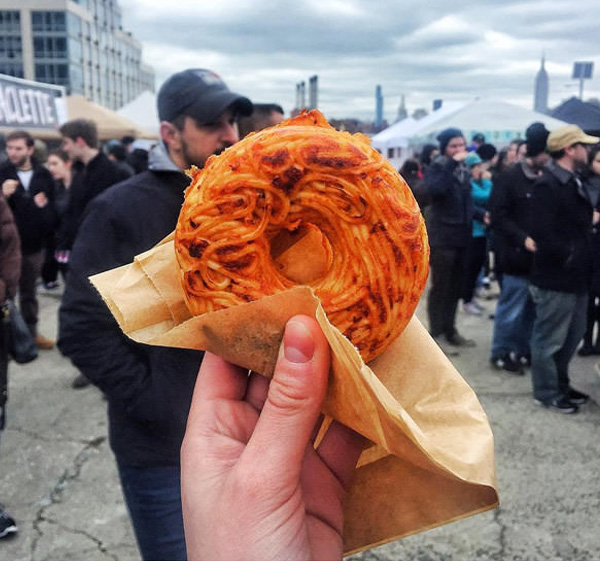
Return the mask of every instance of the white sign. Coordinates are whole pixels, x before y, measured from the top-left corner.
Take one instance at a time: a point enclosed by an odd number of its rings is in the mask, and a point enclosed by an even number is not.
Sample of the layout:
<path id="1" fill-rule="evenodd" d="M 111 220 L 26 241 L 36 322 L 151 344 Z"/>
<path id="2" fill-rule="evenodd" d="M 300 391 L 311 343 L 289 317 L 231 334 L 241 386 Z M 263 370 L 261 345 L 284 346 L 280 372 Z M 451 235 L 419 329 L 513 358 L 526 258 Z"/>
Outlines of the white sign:
<path id="1" fill-rule="evenodd" d="M 63 87 L 18 79 L 10 76 L 0 74 L 0 126 L 23 129 L 34 128 L 56 130 L 64 120 L 65 96 L 65 91 Z"/>

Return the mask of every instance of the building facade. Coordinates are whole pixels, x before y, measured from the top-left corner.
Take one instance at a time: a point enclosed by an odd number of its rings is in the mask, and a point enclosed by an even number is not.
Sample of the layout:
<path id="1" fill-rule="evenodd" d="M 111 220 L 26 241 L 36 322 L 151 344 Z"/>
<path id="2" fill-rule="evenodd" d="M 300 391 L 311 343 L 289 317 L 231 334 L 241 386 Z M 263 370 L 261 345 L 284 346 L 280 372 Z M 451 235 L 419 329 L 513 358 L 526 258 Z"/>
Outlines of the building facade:
<path id="1" fill-rule="evenodd" d="M 142 46 L 130 33 L 123 31 L 120 8 L 116 0 L 21 0 L 18 5 L 14 0 L 0 0 L 0 73 L 31 80 L 64 86 L 68 95 L 81 95 L 111 109 L 117 109 L 132 100 L 145 90 L 155 91 L 154 71 L 142 63 Z"/>

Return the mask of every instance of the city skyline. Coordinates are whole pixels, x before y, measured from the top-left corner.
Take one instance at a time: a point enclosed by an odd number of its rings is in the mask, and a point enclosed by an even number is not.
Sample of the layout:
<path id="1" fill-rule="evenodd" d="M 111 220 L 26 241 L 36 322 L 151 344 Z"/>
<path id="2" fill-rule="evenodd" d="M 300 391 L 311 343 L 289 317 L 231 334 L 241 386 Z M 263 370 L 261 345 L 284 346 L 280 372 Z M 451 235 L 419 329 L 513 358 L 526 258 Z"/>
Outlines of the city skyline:
<path id="1" fill-rule="evenodd" d="M 157 87 L 172 73 L 187 67 L 208 67 L 219 73 L 231 88 L 258 102 L 276 102 L 283 106 L 287 114 L 295 107 L 296 84 L 315 74 L 319 76 L 319 107 L 329 119 L 352 117 L 367 120 L 375 119 L 375 87 L 381 85 L 384 100 L 383 119 L 394 122 L 403 94 L 409 115 L 419 108 L 431 111 L 433 100 L 468 101 L 476 98 L 501 100 L 533 109 L 534 83 L 543 53 L 549 80 L 549 108 L 579 93 L 579 82 L 570 78 L 574 61 L 595 61 L 596 75 L 585 83 L 584 98 L 600 97 L 600 80 L 597 74 L 600 61 L 600 44 L 597 40 L 596 0 L 582 0 L 576 5 L 565 0 L 524 0 L 499 3 L 483 0 L 475 4 L 467 1 L 418 3 L 412 0 L 399 3 L 388 0 L 307 0 L 293 4 L 276 1 L 267 5 L 247 0 L 222 0 L 218 3 L 193 0 L 183 0 L 175 7 L 155 0 L 120 0 L 124 25 L 143 43 L 144 61 L 155 69 Z"/>

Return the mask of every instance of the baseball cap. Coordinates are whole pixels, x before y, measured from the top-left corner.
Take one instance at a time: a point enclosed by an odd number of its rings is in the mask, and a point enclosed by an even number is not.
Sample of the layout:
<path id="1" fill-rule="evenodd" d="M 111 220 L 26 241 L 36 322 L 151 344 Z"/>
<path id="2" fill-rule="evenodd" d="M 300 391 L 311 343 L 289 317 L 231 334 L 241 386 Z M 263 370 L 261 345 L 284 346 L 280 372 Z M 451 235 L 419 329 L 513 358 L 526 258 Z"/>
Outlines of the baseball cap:
<path id="1" fill-rule="evenodd" d="M 230 91 L 219 75 L 208 69 L 188 69 L 170 76 L 160 89 L 157 98 L 157 104 L 159 120 L 171 122 L 181 115 L 193 117 L 200 124 L 207 124 L 214 121 L 227 109 L 231 107 L 238 115 L 249 116 L 253 110 L 253 104 L 249 99 L 236 93 Z"/>
<path id="2" fill-rule="evenodd" d="M 589 144 L 595 144 L 600 142 L 600 138 L 586 134 L 581 128 L 576 125 L 566 125 L 557 128 L 550 132 L 547 142 L 547 147 L 550 152 L 556 152 L 578 143 Z"/>

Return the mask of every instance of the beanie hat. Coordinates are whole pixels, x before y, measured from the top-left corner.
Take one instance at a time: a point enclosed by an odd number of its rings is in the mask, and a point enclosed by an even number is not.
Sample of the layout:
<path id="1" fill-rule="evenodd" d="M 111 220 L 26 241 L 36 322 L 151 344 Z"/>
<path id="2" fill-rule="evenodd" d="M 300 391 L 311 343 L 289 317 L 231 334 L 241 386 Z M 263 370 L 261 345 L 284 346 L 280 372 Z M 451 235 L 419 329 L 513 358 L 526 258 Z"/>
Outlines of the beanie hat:
<path id="1" fill-rule="evenodd" d="M 477 153 L 473 152 L 469 152 L 465 158 L 464 162 L 466 166 L 470 168 L 482 163 L 482 159 L 481 158 Z"/>
<path id="2" fill-rule="evenodd" d="M 496 156 L 497 152 L 496 147 L 492 144 L 486 143 L 478 147 L 476 151 L 477 153 L 483 161 L 490 161 Z"/>
<path id="3" fill-rule="evenodd" d="M 535 122 L 527 128 L 525 133 L 527 149 L 526 154 L 527 157 L 534 157 L 540 154 L 546 150 L 547 140 L 549 133 L 544 124 L 540 122 Z"/>
<path id="4" fill-rule="evenodd" d="M 441 131 L 436 138 L 440 144 L 440 154 L 444 155 L 447 146 L 451 139 L 457 137 L 463 137 L 462 131 L 457 128 L 451 127 Z"/>

